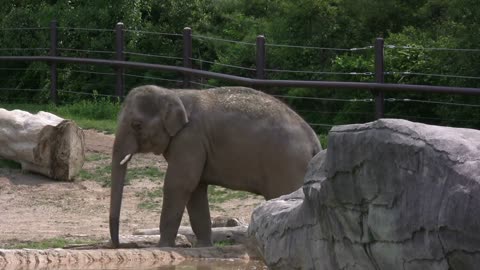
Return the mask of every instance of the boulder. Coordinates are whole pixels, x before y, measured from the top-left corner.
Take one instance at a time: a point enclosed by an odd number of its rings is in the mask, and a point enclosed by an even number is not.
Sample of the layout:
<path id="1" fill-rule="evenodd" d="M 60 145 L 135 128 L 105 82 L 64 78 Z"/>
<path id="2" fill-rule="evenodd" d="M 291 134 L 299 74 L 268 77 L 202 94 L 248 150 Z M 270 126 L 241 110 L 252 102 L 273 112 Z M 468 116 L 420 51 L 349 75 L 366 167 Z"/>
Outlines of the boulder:
<path id="1" fill-rule="evenodd" d="M 270 269 L 314 269 L 375 270 L 384 269 L 395 270 L 416 269 L 454 270 L 477 269 L 480 264 L 480 131 L 476 130 L 434 126 L 393 119 L 383 119 L 369 123 L 334 127 L 329 134 L 328 148 L 313 158 L 306 174 L 303 188 L 291 194 L 264 203 L 254 210 L 249 230 L 249 235 Z"/>
<path id="2" fill-rule="evenodd" d="M 0 158 L 16 161 L 20 163 L 23 170 L 38 173 L 49 177 L 56 180 L 71 181 L 80 171 L 84 162 L 84 152 L 85 144 L 83 131 L 72 121 L 64 119 L 47 112 L 41 112 L 34 114 L 19 110 L 8 111 L 0 108 Z"/>

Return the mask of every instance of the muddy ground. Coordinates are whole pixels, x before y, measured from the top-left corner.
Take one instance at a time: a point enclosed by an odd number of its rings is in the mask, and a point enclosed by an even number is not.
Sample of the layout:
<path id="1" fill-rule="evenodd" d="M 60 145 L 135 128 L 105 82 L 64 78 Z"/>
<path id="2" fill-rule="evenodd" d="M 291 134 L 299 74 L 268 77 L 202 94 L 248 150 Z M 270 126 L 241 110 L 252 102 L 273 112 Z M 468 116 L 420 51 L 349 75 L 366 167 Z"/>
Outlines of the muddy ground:
<path id="1" fill-rule="evenodd" d="M 66 239 L 86 241 L 99 241 L 108 239 L 108 220 L 110 188 L 109 189 L 110 157 L 114 137 L 91 130 L 85 130 L 87 148 L 86 153 L 86 161 L 82 171 L 74 182 L 57 182 L 42 176 L 12 168 L 0 168 L 0 247 L 10 247 L 19 243 L 49 239 Z M 121 218 L 121 235 L 131 235 L 136 229 L 154 228 L 158 227 L 160 216 L 162 195 L 161 188 L 167 164 L 162 157 L 149 154 L 134 156 L 129 166 L 129 184 L 125 187 Z M 217 187 L 210 190 L 210 206 L 212 217 L 219 216 L 237 217 L 248 223 L 252 211 L 263 199 L 248 193 L 240 192 L 233 192 Z M 183 226 L 189 224 L 186 213 L 182 221 Z"/>

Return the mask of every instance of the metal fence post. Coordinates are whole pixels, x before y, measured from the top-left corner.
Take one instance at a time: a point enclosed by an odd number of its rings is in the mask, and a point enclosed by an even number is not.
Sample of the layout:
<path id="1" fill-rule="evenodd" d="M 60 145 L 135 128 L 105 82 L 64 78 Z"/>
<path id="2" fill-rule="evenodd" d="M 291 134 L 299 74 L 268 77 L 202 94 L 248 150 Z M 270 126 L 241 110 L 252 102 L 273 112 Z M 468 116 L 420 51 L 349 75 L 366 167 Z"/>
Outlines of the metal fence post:
<path id="1" fill-rule="evenodd" d="M 266 54 L 265 41 L 265 37 L 262 35 L 258 35 L 256 39 L 256 78 L 259 79 L 265 79 L 266 77 L 265 71 L 266 65 Z"/>
<path id="2" fill-rule="evenodd" d="M 57 84 L 58 80 L 57 67 L 57 63 L 55 62 L 51 62 L 50 65 L 50 73 L 51 77 L 50 88 L 50 97 L 51 101 L 55 104 L 58 104 L 58 99 Z M 58 21 L 54 20 L 50 22 L 50 56 L 58 56 L 58 49 L 57 51 L 58 43 L 58 35 L 57 22 Z"/>
<path id="3" fill-rule="evenodd" d="M 384 64 L 384 38 L 377 38 L 375 42 L 375 79 L 377 83 L 384 83 L 384 71 L 385 73 Z M 384 117 L 385 104 L 384 101 L 384 92 L 380 91 L 375 91 L 375 119 L 379 119 Z"/>
<path id="4" fill-rule="evenodd" d="M 191 28 L 187 27 L 186 26 L 183 30 L 183 66 L 186 68 L 192 68 L 192 32 Z M 191 86 L 191 75 L 187 74 L 183 74 L 183 87 L 186 88 L 190 88 Z"/>
<path id="5" fill-rule="evenodd" d="M 120 22 L 118 23 L 117 23 L 115 28 L 116 38 L 115 46 L 116 48 L 116 60 L 120 61 L 124 61 L 125 60 L 124 51 L 124 46 L 125 42 L 124 35 L 124 24 Z M 125 85 L 124 68 L 122 67 L 117 67 L 116 70 L 116 93 L 115 91 L 116 96 L 120 98 L 121 100 L 124 96 L 125 92 Z"/>

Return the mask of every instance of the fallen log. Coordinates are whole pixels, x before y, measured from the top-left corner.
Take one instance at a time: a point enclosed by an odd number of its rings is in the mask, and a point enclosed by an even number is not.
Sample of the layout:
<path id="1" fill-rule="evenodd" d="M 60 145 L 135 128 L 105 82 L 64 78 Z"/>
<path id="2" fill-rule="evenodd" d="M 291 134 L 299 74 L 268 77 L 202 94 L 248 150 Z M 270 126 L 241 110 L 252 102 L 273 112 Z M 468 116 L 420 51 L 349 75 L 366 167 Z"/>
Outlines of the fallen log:
<path id="1" fill-rule="evenodd" d="M 212 239 L 213 243 L 236 244 L 246 244 L 248 239 L 247 240 L 247 235 L 248 225 L 240 225 L 242 226 L 228 227 L 216 227 L 212 228 Z M 196 237 L 191 227 L 189 226 L 180 226 L 178 232 L 179 235 L 184 235 L 187 239 L 192 244 L 196 243 Z M 159 229 L 155 228 L 156 229 L 143 229 L 137 230 L 132 234 L 135 236 L 150 236 L 155 235 L 159 236 Z"/>
<path id="2" fill-rule="evenodd" d="M 8 111 L 0 108 L 0 157 L 4 159 L 12 160 L 21 164 L 22 170 L 29 171 L 41 174 L 56 180 L 71 181 L 80 171 L 83 165 L 85 157 L 84 153 L 85 143 L 83 131 L 72 120 L 66 120 L 48 112 L 40 112 L 33 114 L 19 110 Z"/>

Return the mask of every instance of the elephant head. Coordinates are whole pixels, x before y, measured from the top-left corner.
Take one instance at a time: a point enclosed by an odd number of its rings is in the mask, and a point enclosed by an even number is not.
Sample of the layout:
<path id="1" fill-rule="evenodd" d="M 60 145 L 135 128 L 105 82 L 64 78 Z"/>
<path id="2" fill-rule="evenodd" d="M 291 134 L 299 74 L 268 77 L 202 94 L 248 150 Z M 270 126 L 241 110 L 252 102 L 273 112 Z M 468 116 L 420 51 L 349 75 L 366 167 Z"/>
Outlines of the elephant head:
<path id="1" fill-rule="evenodd" d="M 152 152 L 156 154 L 161 154 L 165 152 L 171 140 L 188 122 L 187 114 L 184 106 L 180 98 L 176 95 L 174 91 L 161 88 L 154 86 L 143 86 L 133 89 L 127 96 L 120 114 L 114 143 L 112 156 L 111 189 L 110 214 L 109 222 L 111 239 L 114 247 L 119 247 L 119 221 L 123 189 L 127 166 L 133 154 L 138 153 L 145 153 Z"/>

